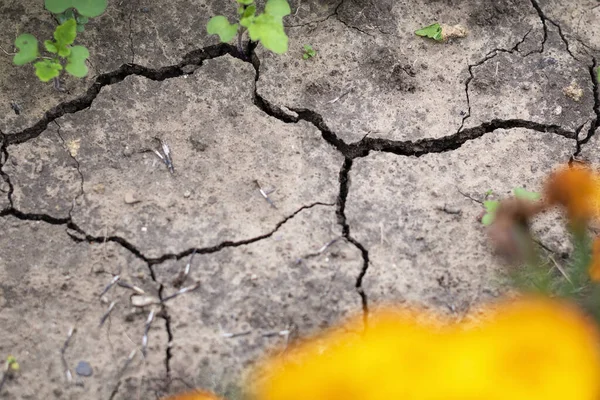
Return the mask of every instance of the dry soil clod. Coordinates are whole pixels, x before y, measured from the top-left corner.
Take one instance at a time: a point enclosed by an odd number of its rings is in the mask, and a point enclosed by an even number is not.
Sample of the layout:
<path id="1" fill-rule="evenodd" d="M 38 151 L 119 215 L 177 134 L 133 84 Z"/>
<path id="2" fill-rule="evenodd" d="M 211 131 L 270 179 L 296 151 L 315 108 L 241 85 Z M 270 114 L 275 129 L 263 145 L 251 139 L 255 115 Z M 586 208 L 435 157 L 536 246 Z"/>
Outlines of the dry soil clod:
<path id="1" fill-rule="evenodd" d="M 460 24 L 455 25 L 451 26 L 452 25 L 441 24 L 442 32 L 442 37 L 444 41 L 455 38 L 465 38 L 468 34 L 468 29 L 464 26 Z"/>
<path id="2" fill-rule="evenodd" d="M 573 100 L 577 102 L 579 102 L 583 96 L 584 93 L 583 90 L 577 82 L 578 81 L 572 81 L 572 83 L 568 86 L 563 89 L 563 93 L 568 97 Z"/>

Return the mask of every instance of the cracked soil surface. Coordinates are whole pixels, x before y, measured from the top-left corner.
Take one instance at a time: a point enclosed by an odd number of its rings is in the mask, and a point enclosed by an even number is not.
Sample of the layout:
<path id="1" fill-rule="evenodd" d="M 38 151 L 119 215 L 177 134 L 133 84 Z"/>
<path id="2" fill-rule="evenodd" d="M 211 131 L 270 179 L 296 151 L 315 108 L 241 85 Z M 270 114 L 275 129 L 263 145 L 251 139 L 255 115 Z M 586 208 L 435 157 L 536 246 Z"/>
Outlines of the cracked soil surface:
<path id="1" fill-rule="evenodd" d="M 600 7 L 596 0 L 502 0 L 491 3 L 480 0 L 357 0 L 291 0 L 292 15 L 284 19 L 291 42 L 287 55 L 275 55 L 252 45 L 245 55 L 205 34 L 205 24 L 213 14 L 230 14 L 236 8 L 225 2 L 211 0 L 158 2 L 111 1 L 106 14 L 90 22 L 79 38 L 91 51 L 89 76 L 80 80 L 65 78 L 63 94 L 37 81 L 30 68 L 12 66 L 10 56 L 0 57 L 0 358 L 15 355 L 22 371 L 1 388 L 0 398 L 130 399 L 155 398 L 191 387 L 202 387 L 232 399 L 240 398 L 252 364 L 268 351 L 329 326 L 352 314 L 362 313 L 368 328 L 369 310 L 385 302 L 415 303 L 461 317 L 471 308 L 503 294 L 502 263 L 492 256 L 479 217 L 487 190 L 502 198 L 518 186 L 537 191 L 543 177 L 557 165 L 576 158 L 600 163 L 600 93 L 596 71 L 600 54 Z M 27 31 L 46 39 L 55 25 L 38 0 L 1 2 L 0 41 L 8 53 L 17 34 Z M 439 43 L 415 36 L 412 32 L 435 21 L 466 26 L 468 37 Z M 562 256 L 568 252 L 553 215 L 534 224 L 544 246 Z M 169 146 L 175 167 L 172 174 L 154 151 L 160 149 L 159 139 Z M 302 45 L 311 43 L 318 55 L 302 60 Z M 93 367 L 90 377 L 76 367 L 81 360 Z M 76 329 L 65 346 L 70 328 Z"/>

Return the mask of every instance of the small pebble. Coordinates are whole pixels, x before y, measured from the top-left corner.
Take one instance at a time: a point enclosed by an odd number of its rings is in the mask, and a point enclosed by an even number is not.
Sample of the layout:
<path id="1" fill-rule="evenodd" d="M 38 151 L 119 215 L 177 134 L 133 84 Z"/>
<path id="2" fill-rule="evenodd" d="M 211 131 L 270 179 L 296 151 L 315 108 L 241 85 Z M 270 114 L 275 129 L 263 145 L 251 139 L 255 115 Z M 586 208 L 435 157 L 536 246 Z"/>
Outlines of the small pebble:
<path id="1" fill-rule="evenodd" d="M 186 198 L 189 198 L 191 196 L 191 192 L 189 191 L 185 191 L 183 195 L 185 199 Z"/>
<path id="2" fill-rule="evenodd" d="M 562 114 L 562 108 L 561 106 L 557 106 L 554 110 L 553 113 L 558 116 Z"/>
<path id="3" fill-rule="evenodd" d="M 140 202 L 140 200 L 136 198 L 135 194 L 131 192 L 127 192 L 125 195 L 124 200 L 126 204 L 134 204 Z"/>
<path id="4" fill-rule="evenodd" d="M 530 84 L 528 83 L 524 83 L 521 85 L 521 89 L 526 91 L 530 90 Z"/>
<path id="5" fill-rule="evenodd" d="M 84 376 L 87 377 L 92 375 L 93 371 L 91 365 L 85 361 L 80 361 L 77 365 L 75 369 L 76 373 L 80 376 Z"/>

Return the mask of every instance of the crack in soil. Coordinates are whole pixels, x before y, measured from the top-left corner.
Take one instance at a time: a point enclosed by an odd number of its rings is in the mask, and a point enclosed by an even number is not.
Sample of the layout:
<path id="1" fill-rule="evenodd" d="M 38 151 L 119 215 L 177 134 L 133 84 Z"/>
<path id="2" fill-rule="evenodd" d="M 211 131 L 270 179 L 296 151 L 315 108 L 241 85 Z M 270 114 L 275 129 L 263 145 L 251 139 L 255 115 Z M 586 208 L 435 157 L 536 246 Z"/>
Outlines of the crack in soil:
<path id="1" fill-rule="evenodd" d="M 467 119 L 471 117 L 471 103 L 469 93 L 469 88 L 470 84 L 474 78 L 473 69 L 480 66 L 484 64 L 488 61 L 494 58 L 501 53 L 507 53 L 512 54 L 520 52 L 518 49 L 520 45 L 524 43 L 530 33 L 531 33 L 532 29 L 531 29 L 510 49 L 496 48 L 487 53 L 484 58 L 477 62 L 473 64 L 468 64 L 468 70 L 469 76 L 465 82 L 465 92 L 467 103 L 467 113 L 463 117 L 458 132 L 462 130 Z"/>
<path id="2" fill-rule="evenodd" d="M 32 126 L 12 134 L 5 134 L 5 146 L 21 144 L 40 135 L 48 126 L 52 122 L 66 114 L 72 114 L 90 107 L 103 87 L 119 83 L 131 75 L 139 75 L 155 81 L 161 81 L 193 73 L 183 71 L 186 67 L 192 65 L 201 66 L 203 61 L 229 54 L 237 58 L 241 58 L 237 48 L 228 44 L 218 44 L 190 52 L 183 56 L 183 61 L 178 64 L 155 69 L 133 64 L 124 64 L 116 70 L 99 75 L 94 82 L 83 95 L 72 100 L 61 103 L 46 112 L 42 118 Z"/>
<path id="3" fill-rule="evenodd" d="M 592 59 L 592 64 L 589 68 L 590 75 L 593 85 L 594 102 L 593 109 L 596 117 L 594 119 L 591 123 L 585 138 L 577 141 L 577 149 L 574 155 L 575 156 L 579 155 L 583 145 L 587 143 L 595 134 L 595 133 L 600 127 L 600 83 L 598 79 L 598 72 L 597 72 L 599 68 L 597 59 L 594 56 Z"/>
<path id="4" fill-rule="evenodd" d="M 368 324 L 368 318 L 369 314 L 368 299 L 367 295 L 362 286 L 363 280 L 369 267 L 369 254 L 367 249 L 357 240 L 351 236 L 350 229 L 345 213 L 346 203 L 350 187 L 350 173 L 353 163 L 352 159 L 346 157 L 339 174 L 339 182 L 340 186 L 336 214 L 337 214 L 338 222 L 342 227 L 342 236 L 360 251 L 363 261 L 363 265 L 355 283 L 355 288 L 361 299 L 364 326 L 366 331 Z"/>
<path id="5" fill-rule="evenodd" d="M 80 187 L 79 192 L 72 201 L 71 207 L 68 213 L 69 217 L 70 218 L 74 209 L 76 201 L 84 194 L 84 178 L 82 173 L 80 169 L 80 164 L 78 160 L 75 155 L 74 156 L 63 137 L 61 133 L 61 126 L 56 120 L 52 122 L 57 125 L 57 133 L 63 145 L 64 150 L 68 153 L 69 157 L 75 162 L 77 171 L 80 178 Z"/>
<path id="6" fill-rule="evenodd" d="M 537 0 L 531 0 L 532 5 L 536 11 L 542 23 L 544 35 L 539 53 L 543 53 L 545 48 L 545 44 L 548 37 L 548 23 L 554 25 L 557 29 L 560 37 L 565 46 L 566 50 L 573 59 L 580 61 L 575 55 L 571 52 L 568 40 L 563 32 L 562 27 L 558 23 L 546 16 L 543 10 L 539 4 Z"/>

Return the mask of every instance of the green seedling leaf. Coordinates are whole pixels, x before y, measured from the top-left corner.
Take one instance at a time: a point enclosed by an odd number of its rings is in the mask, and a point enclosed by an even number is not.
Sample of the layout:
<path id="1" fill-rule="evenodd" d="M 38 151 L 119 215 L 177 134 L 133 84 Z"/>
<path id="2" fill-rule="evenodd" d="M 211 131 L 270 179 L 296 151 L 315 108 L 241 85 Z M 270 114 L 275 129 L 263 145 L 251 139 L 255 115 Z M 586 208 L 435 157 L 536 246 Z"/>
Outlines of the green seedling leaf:
<path id="1" fill-rule="evenodd" d="M 542 197 L 539 193 L 527 191 L 526 189 L 522 188 L 516 188 L 512 191 L 516 198 L 533 201 L 537 201 Z"/>
<path id="2" fill-rule="evenodd" d="M 311 45 L 307 44 L 304 45 L 304 50 L 303 59 L 306 60 L 315 56 L 316 55 L 316 51 L 313 49 Z"/>
<path id="3" fill-rule="evenodd" d="M 70 8 L 75 8 L 80 15 L 87 17 L 96 17 L 102 14 L 106 10 L 107 4 L 107 0 L 45 0 L 45 7 L 54 14 L 59 14 Z"/>
<path id="4" fill-rule="evenodd" d="M 80 33 L 84 31 L 85 30 L 85 26 L 81 24 L 82 25 L 78 24 L 77 23 L 76 30 L 76 31 Z"/>
<path id="5" fill-rule="evenodd" d="M 442 29 L 439 23 L 435 23 L 428 26 L 422 28 L 416 31 L 415 32 L 416 35 L 433 39 L 437 41 L 441 41 L 443 40 L 442 33 Z"/>
<path id="6" fill-rule="evenodd" d="M 65 16 L 67 20 L 75 18 L 75 13 L 73 9 L 71 7 L 64 12 L 64 16 Z"/>
<path id="7" fill-rule="evenodd" d="M 599 83 L 600 81 L 600 67 L 597 67 L 596 70 L 596 78 Z"/>
<path id="8" fill-rule="evenodd" d="M 44 42 L 46 49 L 51 52 L 57 54 L 61 57 L 68 57 L 71 51 L 69 45 L 73 43 L 76 37 L 77 31 L 76 32 L 77 25 L 75 19 L 70 19 L 65 22 L 57 27 L 53 35 L 56 40 L 53 42 L 48 40 Z"/>
<path id="9" fill-rule="evenodd" d="M 497 209 L 499 205 L 499 201 L 493 200 L 487 200 L 489 201 L 484 201 L 483 204 L 486 210 L 486 214 L 483 216 L 482 221 L 483 225 L 488 226 L 492 224 L 495 218 L 495 214 Z"/>
<path id="10" fill-rule="evenodd" d="M 48 52 L 50 52 L 56 54 L 58 51 L 58 49 L 54 42 L 50 40 L 45 40 L 44 42 L 44 46 Z"/>
<path id="11" fill-rule="evenodd" d="M 282 18 L 285 16 L 290 14 L 291 10 L 287 0 L 267 0 L 265 7 L 265 13 L 277 18 Z"/>
<path id="12" fill-rule="evenodd" d="M 53 60 L 44 59 L 35 63 L 34 62 L 35 72 L 39 79 L 43 82 L 47 82 L 54 78 L 58 77 L 62 68 L 61 64 Z"/>
<path id="13" fill-rule="evenodd" d="M 254 5 L 250 5 L 252 6 L 247 7 L 243 13 L 240 20 L 240 25 L 247 28 L 254 22 L 255 18 L 256 6 Z"/>
<path id="14" fill-rule="evenodd" d="M 77 23 L 83 25 L 88 23 L 89 22 L 89 18 L 84 16 L 78 15 L 76 18 Z"/>
<path id="15" fill-rule="evenodd" d="M 222 16 L 215 16 L 210 19 L 207 25 L 207 32 L 210 34 L 215 34 L 219 35 L 220 41 L 226 43 L 232 40 L 235 36 L 238 28 L 238 24 L 230 24 L 226 17 Z"/>
<path id="16" fill-rule="evenodd" d="M 238 4 L 239 4 L 243 5 L 248 6 L 254 3 L 254 0 L 236 0 Z"/>
<path id="17" fill-rule="evenodd" d="M 87 48 L 83 46 L 78 45 L 71 48 L 71 53 L 67 59 L 68 63 L 65 67 L 65 70 L 72 75 L 79 78 L 82 78 L 86 76 L 88 72 L 88 69 L 85 62 L 89 56 L 89 52 Z"/>
<path id="18" fill-rule="evenodd" d="M 57 14 L 55 15 L 59 24 L 61 24 L 68 20 L 68 19 L 65 14 L 66 13 L 60 13 L 62 14 Z"/>
<path id="19" fill-rule="evenodd" d="M 484 226 L 490 226 L 493 222 L 495 218 L 495 214 L 486 213 L 483 217 L 481 221 Z"/>
<path id="20" fill-rule="evenodd" d="M 484 195 L 485 195 L 486 198 L 492 195 L 493 194 L 493 190 L 491 189 L 490 189 L 486 191 Z"/>
<path id="21" fill-rule="evenodd" d="M 72 0 L 45 0 L 45 8 L 54 14 L 58 14 L 62 13 L 72 6 Z"/>
<path id="22" fill-rule="evenodd" d="M 260 41 L 264 47 L 276 53 L 281 54 L 285 53 L 288 48 L 288 38 L 285 33 L 282 21 L 280 17 L 275 17 L 269 14 L 265 13 L 255 18 L 254 23 L 248 27 L 248 32 L 251 40 L 256 41 Z"/>
<path id="23" fill-rule="evenodd" d="M 59 46 L 64 45 L 69 45 L 73 43 L 76 37 L 76 27 L 77 23 L 76 23 L 75 19 L 70 19 L 57 27 L 53 35 L 55 39 Z"/>
<path id="24" fill-rule="evenodd" d="M 33 35 L 29 34 L 21 34 L 16 38 L 14 43 L 16 48 L 20 50 L 14 55 L 13 63 L 17 65 L 23 65 L 33 61 L 37 58 L 39 54 L 38 49 L 38 41 Z"/>
<path id="25" fill-rule="evenodd" d="M 6 364 L 8 367 L 9 371 L 15 372 L 19 371 L 20 367 L 15 357 L 10 355 L 7 357 Z"/>

